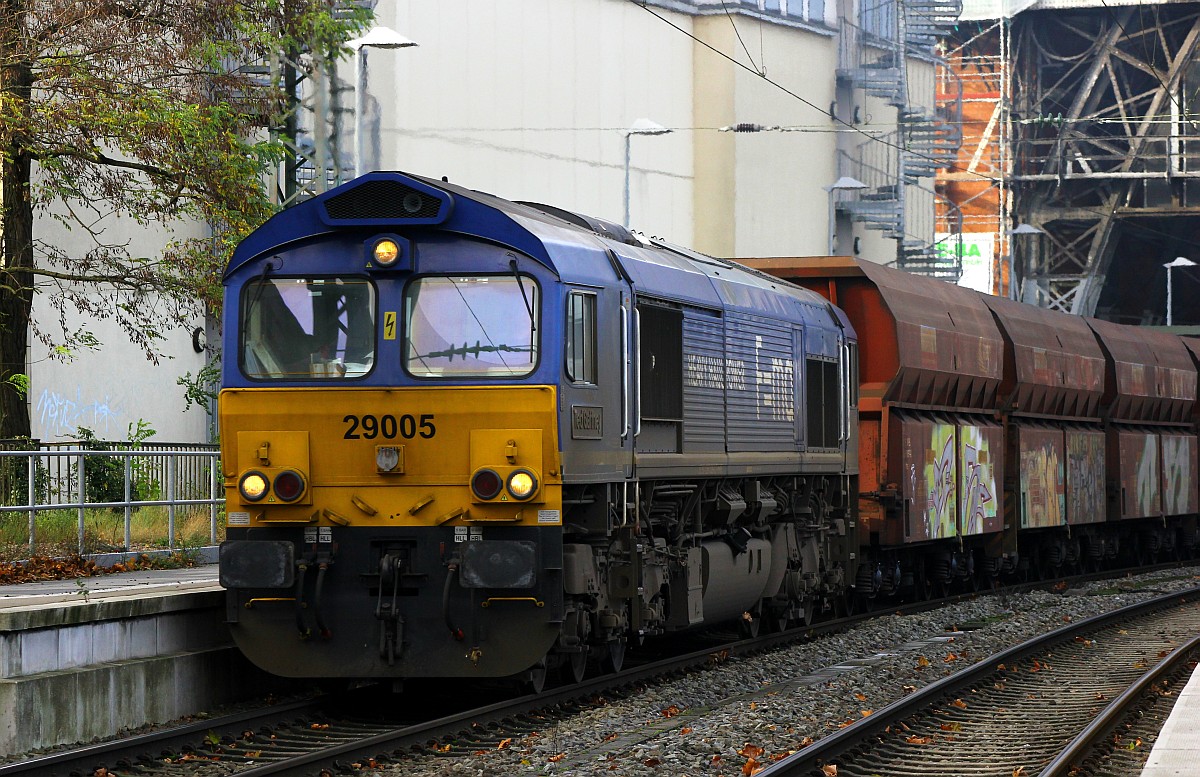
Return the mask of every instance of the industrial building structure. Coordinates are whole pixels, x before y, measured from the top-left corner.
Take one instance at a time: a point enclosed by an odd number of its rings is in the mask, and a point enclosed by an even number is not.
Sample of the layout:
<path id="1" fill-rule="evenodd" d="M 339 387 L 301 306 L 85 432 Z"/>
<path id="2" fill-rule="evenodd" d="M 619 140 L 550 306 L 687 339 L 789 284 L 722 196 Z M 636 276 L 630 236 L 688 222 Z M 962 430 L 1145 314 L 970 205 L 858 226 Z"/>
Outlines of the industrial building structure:
<path id="1" fill-rule="evenodd" d="M 1174 324 L 1200 324 L 1200 309 L 1192 301 L 1200 289 L 1200 274 L 1192 269 L 1200 224 L 1200 132 L 1197 107 L 1200 67 L 1195 54 L 1200 27 L 1200 4 L 1175 2 L 1135 3 L 1118 0 L 1066 0 L 967 2 L 958 27 L 944 45 L 949 80 L 962 84 L 963 142 L 957 165 L 939 175 L 939 188 L 962 216 L 964 233 L 994 241 L 994 291 L 1043 307 L 1127 323 L 1164 324 L 1170 317 L 1165 298 L 1175 272 Z M 955 90 L 943 89 L 942 106 L 951 107 Z"/>

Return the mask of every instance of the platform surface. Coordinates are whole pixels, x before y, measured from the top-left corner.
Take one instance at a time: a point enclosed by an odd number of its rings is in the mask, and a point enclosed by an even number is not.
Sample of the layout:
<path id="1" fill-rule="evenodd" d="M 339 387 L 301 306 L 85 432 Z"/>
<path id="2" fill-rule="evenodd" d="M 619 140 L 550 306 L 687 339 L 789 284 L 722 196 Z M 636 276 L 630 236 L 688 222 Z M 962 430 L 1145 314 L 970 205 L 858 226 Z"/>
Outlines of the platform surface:
<path id="1" fill-rule="evenodd" d="M 1146 764 L 1141 773 L 1142 777 L 1194 777 L 1200 774 L 1200 667 L 1198 667 L 1180 694 L 1154 745 Z"/>
<path id="2" fill-rule="evenodd" d="M 217 564 L 204 564 L 196 567 L 138 571 L 59 580 L 48 580 L 0 586 L 0 611 L 40 605 L 93 602 L 153 595 L 163 595 L 220 589 Z"/>

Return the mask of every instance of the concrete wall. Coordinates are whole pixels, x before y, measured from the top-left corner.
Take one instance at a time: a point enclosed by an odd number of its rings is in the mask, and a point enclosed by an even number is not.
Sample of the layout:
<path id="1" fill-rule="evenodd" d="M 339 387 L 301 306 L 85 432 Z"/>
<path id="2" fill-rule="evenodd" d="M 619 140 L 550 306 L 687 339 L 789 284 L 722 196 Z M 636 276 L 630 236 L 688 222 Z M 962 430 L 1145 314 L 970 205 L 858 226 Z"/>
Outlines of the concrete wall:
<path id="1" fill-rule="evenodd" d="M 158 432 L 151 440 L 165 442 L 207 442 L 209 418 L 202 408 L 186 408 L 183 389 L 175 383 L 178 376 L 200 371 L 206 358 L 193 349 L 193 329 L 205 327 L 200 307 L 167 322 L 160 347 L 164 354 L 157 365 L 147 359 L 143 350 L 134 346 L 113 319 L 79 315 L 68 301 L 64 319 L 53 303 L 60 292 L 55 286 L 43 286 L 35 297 L 32 316 L 38 328 L 50 339 L 50 344 L 31 336 L 29 373 L 31 381 L 29 400 L 33 437 L 49 442 L 76 438 L 78 427 L 88 427 L 101 439 L 126 439 L 129 425 L 144 420 Z M 166 232 L 120 219 L 109 218 L 99 221 L 107 241 L 131 240 L 130 249 L 135 256 L 154 256 L 169 236 Z M 40 218 L 35 228 L 39 239 L 54 245 L 85 250 L 91 245 L 86 234 L 75 234 L 53 218 Z M 65 335 L 82 328 L 91 332 L 100 344 L 93 348 L 76 348 L 68 355 L 57 354 L 54 347 Z M 185 234 L 204 235 L 204 225 L 178 225 Z"/>
<path id="2" fill-rule="evenodd" d="M 466 0 L 450 15 L 439 0 L 414 0 L 401 4 L 379 3 L 376 21 L 418 42 L 418 48 L 368 51 L 368 109 L 364 115 L 370 168 L 403 170 L 439 177 L 508 198 L 539 201 L 620 222 L 623 210 L 624 130 L 643 116 L 674 130 L 668 135 L 631 137 L 630 211 L 632 228 L 721 256 L 824 253 L 827 197 L 820 187 L 834 180 L 835 140 L 825 108 L 833 98 L 837 42 L 831 32 L 739 15 L 692 16 L 655 7 L 653 14 L 625 0 Z M 740 122 L 795 127 L 805 131 L 735 134 L 717 130 Z M 776 87 L 738 64 L 765 69 Z M 352 63 L 345 64 L 341 77 L 353 84 Z"/>

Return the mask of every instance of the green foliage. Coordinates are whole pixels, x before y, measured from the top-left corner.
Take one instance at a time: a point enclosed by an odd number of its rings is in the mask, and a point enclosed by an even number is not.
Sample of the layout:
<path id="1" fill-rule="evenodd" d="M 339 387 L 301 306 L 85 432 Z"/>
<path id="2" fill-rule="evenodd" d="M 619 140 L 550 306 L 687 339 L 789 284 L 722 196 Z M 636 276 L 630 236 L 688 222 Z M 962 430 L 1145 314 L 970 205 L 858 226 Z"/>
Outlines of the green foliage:
<path id="1" fill-rule="evenodd" d="M 125 501 L 125 459 L 120 457 L 100 456 L 84 456 L 84 500 L 89 503 L 120 502 Z M 151 465 L 146 459 L 132 459 L 130 471 L 130 500 L 139 501 L 150 499 L 161 490 L 153 480 Z M 141 447 L 141 443 L 157 433 L 146 421 L 140 419 L 128 427 L 129 446 L 119 446 L 119 450 L 135 450 Z M 99 441 L 91 429 L 79 426 L 77 433 L 86 450 L 101 451 L 114 450 L 107 444 Z M 114 512 L 120 512 L 122 508 L 112 508 Z"/>
<path id="2" fill-rule="evenodd" d="M 87 331 L 67 332 L 64 324 L 76 315 L 113 321 L 151 360 L 158 361 L 166 333 L 183 320 L 204 311 L 218 314 L 221 306 L 221 272 L 237 243 L 274 212 L 264 179 L 289 154 L 277 130 L 285 126 L 292 103 L 279 76 L 281 58 L 303 63 L 310 56 L 330 60 L 350 53 L 343 43 L 363 31 L 371 15 L 368 10 L 327 0 L 200 0 L 166 3 L 83 3 L 74 0 L 12 0 L 0 20 L 0 183 L 6 190 L 28 192 L 28 208 L 5 215 L 11 236 L 0 235 L 0 311 L 15 311 L 19 321 L 29 316 L 33 286 L 50 287 L 43 296 L 59 308 L 59 316 L 42 317 L 29 325 L 41 341 L 67 359 L 78 348 L 99 346 Z M 16 337 L 0 337 L 0 363 L 25 364 L 28 339 L 23 325 L 9 330 Z M 60 221 L 62 228 L 40 234 L 33 214 Z M 0 419 L 6 437 L 30 433 Z M 126 239 L 129 223 L 142 225 L 136 242 Z M 46 322 L 57 318 L 61 331 L 48 331 Z M 1 268 L 29 267 L 16 275 Z M 0 389 L 8 389 L 12 379 L 0 379 Z M 50 232 L 69 236 L 55 243 Z"/>
<path id="3" fill-rule="evenodd" d="M 176 379 L 176 384 L 184 388 L 186 403 L 185 409 L 189 409 L 193 404 L 208 411 L 212 402 L 216 399 L 220 376 L 220 365 L 219 356 L 199 370 L 194 377 L 190 371 Z"/>
<path id="4" fill-rule="evenodd" d="M 27 374 L 15 373 L 9 375 L 3 382 L 15 389 L 22 398 L 28 397 L 29 389 L 29 378 Z"/>
<path id="5" fill-rule="evenodd" d="M 25 505 L 29 500 L 29 474 L 28 459 L 24 457 L 0 457 L 0 503 L 8 505 Z M 42 503 L 48 498 L 49 486 L 49 473 L 40 458 L 35 464 L 34 475 L 34 499 Z M 9 442 L 7 447 L 11 450 L 36 450 L 36 444 L 30 438 L 22 438 Z"/>

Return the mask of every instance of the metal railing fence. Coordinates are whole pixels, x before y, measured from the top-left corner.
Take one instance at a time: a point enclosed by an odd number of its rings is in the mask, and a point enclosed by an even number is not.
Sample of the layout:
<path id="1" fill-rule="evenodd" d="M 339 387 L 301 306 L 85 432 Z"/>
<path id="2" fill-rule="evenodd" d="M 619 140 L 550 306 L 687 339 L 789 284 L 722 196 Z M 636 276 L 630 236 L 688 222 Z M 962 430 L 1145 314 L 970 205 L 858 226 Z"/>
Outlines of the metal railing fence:
<path id="1" fill-rule="evenodd" d="M 169 549 L 176 549 L 176 517 L 179 508 L 207 506 L 209 511 L 209 541 L 216 544 L 218 508 L 224 502 L 220 472 L 219 451 L 213 446 L 165 446 L 142 443 L 136 450 L 97 450 L 81 448 L 76 442 L 70 449 L 43 444 L 40 450 L 0 450 L 0 516 L 6 513 L 27 513 L 29 553 L 35 553 L 37 537 L 37 513 L 47 511 L 76 510 L 78 514 L 78 548 L 81 555 L 87 551 L 85 537 L 85 511 L 99 509 L 124 510 L 124 548 L 132 547 L 131 524 L 133 512 L 141 507 L 162 506 L 167 508 L 167 541 Z"/>

